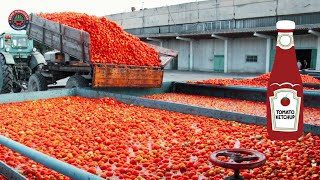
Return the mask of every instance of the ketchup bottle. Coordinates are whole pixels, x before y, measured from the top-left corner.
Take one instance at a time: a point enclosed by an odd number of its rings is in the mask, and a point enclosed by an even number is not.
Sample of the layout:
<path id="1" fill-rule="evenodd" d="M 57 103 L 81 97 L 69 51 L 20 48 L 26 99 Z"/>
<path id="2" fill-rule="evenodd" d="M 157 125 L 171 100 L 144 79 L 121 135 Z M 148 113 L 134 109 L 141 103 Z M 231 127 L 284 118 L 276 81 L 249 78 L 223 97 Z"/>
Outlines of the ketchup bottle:
<path id="1" fill-rule="evenodd" d="M 303 135 L 303 104 L 304 100 L 303 95 L 303 87 L 301 78 L 297 63 L 293 37 L 293 32 L 295 28 L 295 23 L 292 21 L 285 20 L 281 21 L 278 21 L 276 25 L 278 32 L 275 59 L 267 89 L 267 130 L 271 139 L 276 140 L 295 140 Z"/>

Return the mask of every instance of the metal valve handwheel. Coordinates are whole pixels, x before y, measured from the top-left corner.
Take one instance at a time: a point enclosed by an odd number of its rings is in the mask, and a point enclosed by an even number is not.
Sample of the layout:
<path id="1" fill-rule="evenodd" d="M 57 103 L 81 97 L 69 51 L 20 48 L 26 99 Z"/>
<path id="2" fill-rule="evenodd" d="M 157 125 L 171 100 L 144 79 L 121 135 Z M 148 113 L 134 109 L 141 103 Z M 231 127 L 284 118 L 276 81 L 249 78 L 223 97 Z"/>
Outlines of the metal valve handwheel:
<path id="1" fill-rule="evenodd" d="M 226 178 L 226 180 L 237 180 L 242 179 L 244 178 L 240 176 L 240 169 L 251 169 L 265 165 L 266 159 L 265 155 L 259 152 L 254 150 L 244 149 L 222 149 L 224 150 L 220 150 L 213 152 L 210 156 L 210 160 L 213 164 L 226 168 L 232 169 L 236 170 L 234 176 Z M 222 161 L 217 158 L 221 156 L 228 157 L 230 161 L 226 162 Z M 243 163 L 243 162 L 247 162 L 248 163 Z"/>

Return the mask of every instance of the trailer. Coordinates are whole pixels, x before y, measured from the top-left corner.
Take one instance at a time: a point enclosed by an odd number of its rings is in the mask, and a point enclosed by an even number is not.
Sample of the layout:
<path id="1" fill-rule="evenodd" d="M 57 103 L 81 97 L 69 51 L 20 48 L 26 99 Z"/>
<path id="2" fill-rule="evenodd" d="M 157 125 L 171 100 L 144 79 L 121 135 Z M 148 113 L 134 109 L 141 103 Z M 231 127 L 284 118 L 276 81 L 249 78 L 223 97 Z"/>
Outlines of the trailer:
<path id="1" fill-rule="evenodd" d="M 55 51 L 46 53 L 45 56 L 46 63 L 41 72 L 41 78 L 30 78 L 28 85 L 31 91 L 38 91 L 45 90 L 48 84 L 55 84 L 58 80 L 70 77 L 67 82 L 66 87 L 68 88 L 79 87 L 85 87 L 89 86 L 97 88 L 102 87 L 140 87 L 153 88 L 162 86 L 164 67 L 177 57 L 178 52 L 173 50 L 153 45 L 149 45 L 159 53 L 159 58 L 161 61 L 161 67 L 140 66 L 124 65 L 101 63 L 91 63 L 90 44 L 90 36 L 88 32 L 77 29 L 55 22 L 45 19 L 34 14 L 30 14 L 30 23 L 27 30 L 27 35 L 34 40 L 55 50 Z"/>

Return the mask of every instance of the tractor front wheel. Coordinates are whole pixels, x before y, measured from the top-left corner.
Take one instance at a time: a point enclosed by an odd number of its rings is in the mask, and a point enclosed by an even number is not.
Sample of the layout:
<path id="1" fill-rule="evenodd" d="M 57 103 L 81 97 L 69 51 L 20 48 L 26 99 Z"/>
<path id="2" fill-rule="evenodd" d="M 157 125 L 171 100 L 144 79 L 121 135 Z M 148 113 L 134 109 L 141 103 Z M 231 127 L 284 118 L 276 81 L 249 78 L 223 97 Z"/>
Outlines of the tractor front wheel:
<path id="1" fill-rule="evenodd" d="M 32 74 L 29 79 L 28 84 L 28 91 L 44 91 L 48 89 L 48 85 L 46 80 L 44 76 L 43 75 L 39 73 L 34 73 L 36 74 Z"/>
<path id="2" fill-rule="evenodd" d="M 0 94 L 10 93 L 12 91 L 13 87 L 13 71 L 11 66 L 6 64 L 4 57 L 1 54 L 0 57 L 0 90 Z"/>

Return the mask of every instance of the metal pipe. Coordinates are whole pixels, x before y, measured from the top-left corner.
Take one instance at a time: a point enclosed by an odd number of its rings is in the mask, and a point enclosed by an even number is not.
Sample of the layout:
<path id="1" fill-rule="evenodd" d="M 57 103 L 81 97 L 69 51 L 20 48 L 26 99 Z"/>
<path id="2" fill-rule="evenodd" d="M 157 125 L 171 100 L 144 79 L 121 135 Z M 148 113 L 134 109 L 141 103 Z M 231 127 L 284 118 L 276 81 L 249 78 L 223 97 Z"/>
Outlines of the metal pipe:
<path id="1" fill-rule="evenodd" d="M 310 29 L 309 31 L 308 29 L 308 33 L 312 34 L 316 36 L 320 36 L 320 32 L 316 31 Z"/>
<path id="2" fill-rule="evenodd" d="M 213 34 L 210 36 L 212 37 L 223 40 L 227 40 L 229 38 L 225 37 L 219 35 Z"/>
<path id="3" fill-rule="evenodd" d="M 189 49 L 190 47 L 189 52 L 190 50 L 189 54 L 190 52 L 189 66 L 189 71 L 192 71 L 193 69 L 193 41 L 190 41 L 190 45 Z"/>
<path id="4" fill-rule="evenodd" d="M 15 170 L 11 167 L 4 163 L 5 162 L 0 161 L 0 174 L 4 176 L 4 177 L 8 179 L 21 180 L 29 180 L 26 178 L 17 171 Z"/>
<path id="5" fill-rule="evenodd" d="M 255 32 L 254 32 L 253 36 L 254 36 L 267 39 L 271 39 L 275 38 L 275 37 L 263 34 Z"/>
<path id="6" fill-rule="evenodd" d="M 147 40 L 152 41 L 158 42 L 161 48 L 162 46 L 163 48 L 163 40 L 159 40 L 161 39 L 147 37 Z"/>
<path id="7" fill-rule="evenodd" d="M 75 180 L 102 180 L 102 178 L 80 169 L 74 166 L 51 157 L 35 150 L 19 143 L 12 140 L 1 135 L 0 136 L 0 144 L 4 145 L 12 150 L 17 152 L 41 164 L 62 174 L 71 178 Z"/>

